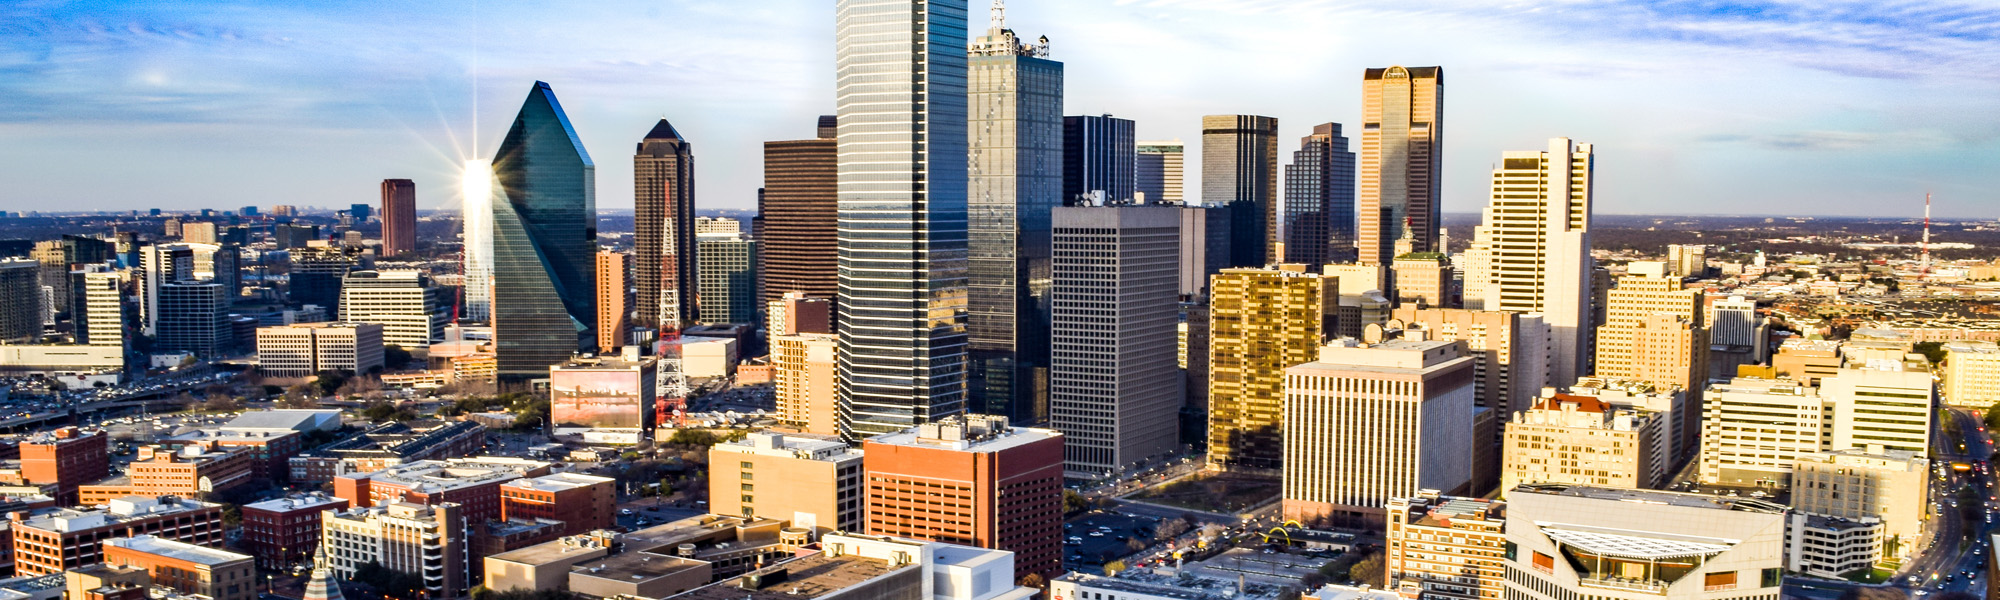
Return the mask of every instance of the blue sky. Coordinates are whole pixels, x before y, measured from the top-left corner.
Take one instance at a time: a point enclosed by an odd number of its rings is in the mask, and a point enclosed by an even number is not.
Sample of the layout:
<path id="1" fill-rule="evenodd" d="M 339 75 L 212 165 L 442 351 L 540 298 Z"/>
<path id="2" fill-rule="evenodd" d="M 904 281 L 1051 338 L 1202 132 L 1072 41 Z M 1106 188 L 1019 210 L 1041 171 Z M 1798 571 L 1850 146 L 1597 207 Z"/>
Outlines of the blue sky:
<path id="1" fill-rule="evenodd" d="M 1446 68 L 1445 209 L 1471 212 L 1484 205 L 1487 173 L 1502 150 L 1542 148 L 1555 135 L 1597 144 L 1599 212 L 1917 215 L 1924 191 L 1937 192 L 1939 216 L 2000 217 L 2000 6 L 1915 1 L 1475 0 L 1010 0 L 1008 25 L 1029 37 L 1047 35 L 1067 70 L 1067 114 L 1111 114 L 1136 120 L 1141 139 L 1182 138 L 1196 153 L 1202 114 L 1245 113 L 1279 117 L 1285 156 L 1316 122 L 1358 122 L 1359 73 L 1371 65 L 1442 65 Z M 695 144 L 700 207 L 749 208 L 761 179 L 761 142 L 812 136 L 814 117 L 832 110 L 832 0 L 595 0 L 591 2 L 224 1 L 76 2 L 17 0 L 0 5 L 0 164 L 8 164 L 0 211 L 371 204 L 380 178 L 415 178 L 425 209 L 451 203 L 460 159 L 490 153 L 534 80 L 550 82 L 599 166 L 600 207 L 631 206 L 630 146 L 663 115 Z M 973 0 L 975 28 L 983 28 L 987 2 Z"/>

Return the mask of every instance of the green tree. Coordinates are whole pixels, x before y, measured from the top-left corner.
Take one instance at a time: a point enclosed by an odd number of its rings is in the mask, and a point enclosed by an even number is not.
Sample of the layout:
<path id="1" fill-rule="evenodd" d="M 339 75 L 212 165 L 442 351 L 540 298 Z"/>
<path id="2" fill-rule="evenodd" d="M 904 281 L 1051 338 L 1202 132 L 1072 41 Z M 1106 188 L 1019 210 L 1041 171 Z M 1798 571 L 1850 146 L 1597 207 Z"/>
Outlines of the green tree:
<path id="1" fill-rule="evenodd" d="M 1920 342 L 1913 345 L 1913 352 L 1923 354 L 1929 361 L 1933 365 L 1940 365 L 1945 361 L 1947 354 L 1943 347 L 1945 345 L 1941 342 Z"/>
<path id="2" fill-rule="evenodd" d="M 413 358 L 411 353 L 399 345 L 395 344 L 385 344 L 383 350 L 384 366 L 389 369 L 404 369 Z"/>
<path id="3" fill-rule="evenodd" d="M 1984 420 L 1989 430 L 2000 428 L 2000 403 L 1988 408 L 1984 416 Z"/>
<path id="4" fill-rule="evenodd" d="M 1104 572 L 1107 576 L 1114 575 L 1119 572 L 1122 572 L 1128 569 L 1128 565 L 1122 560 L 1114 560 L 1105 564 L 1103 568 Z"/>
<path id="5" fill-rule="evenodd" d="M 1081 512 L 1087 508 L 1089 504 L 1087 499 L 1073 490 L 1065 489 L 1063 492 L 1063 502 L 1065 514 L 1075 514 Z"/>
<path id="6" fill-rule="evenodd" d="M 352 580 L 369 585 L 385 595 L 408 599 L 418 598 L 423 589 L 423 581 L 419 576 L 386 568 L 373 560 L 356 568 Z"/>
<path id="7" fill-rule="evenodd" d="M 1385 574 L 1384 565 L 1384 556 L 1378 552 L 1370 555 L 1356 562 L 1350 569 L 1348 575 L 1351 580 L 1364 584 L 1380 586 L 1384 585 Z"/>

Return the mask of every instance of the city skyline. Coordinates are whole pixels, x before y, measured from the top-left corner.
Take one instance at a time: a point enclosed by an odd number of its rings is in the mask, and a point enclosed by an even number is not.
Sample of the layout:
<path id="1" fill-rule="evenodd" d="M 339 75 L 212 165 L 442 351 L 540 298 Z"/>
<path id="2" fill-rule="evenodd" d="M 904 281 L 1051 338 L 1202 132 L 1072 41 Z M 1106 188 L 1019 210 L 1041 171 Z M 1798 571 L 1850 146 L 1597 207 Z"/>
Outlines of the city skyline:
<path id="1" fill-rule="evenodd" d="M 1201 114 L 1262 114 L 1280 118 L 1279 137 L 1300 137 L 1320 122 L 1360 122 L 1358 73 L 1369 66 L 1438 64 L 1453 69 L 1453 133 L 1444 150 L 1444 211 L 1477 211 L 1492 155 L 1557 135 L 1593 140 L 1628 157 L 1605 165 L 1603 214 L 1744 213 L 1744 203 L 1810 208 L 1825 216 L 1875 214 L 1898 198 L 1935 191 L 1939 218 L 1983 216 L 2000 176 L 1978 167 L 2000 157 L 2000 118 L 1983 109 L 2000 82 L 1975 76 L 2000 62 L 1990 31 L 2000 10 L 1931 5 L 1880 8 L 1855 2 L 1812 12 L 1793 4 L 1728 5 L 1632 4 L 1592 8 L 1529 4 L 1497 11 L 1450 3 L 1422 12 L 1423 36 L 1417 26 L 1357 27 L 1357 19 L 1410 22 L 1417 13 L 1370 5 L 1276 4 L 1244 0 L 1062 3 L 1016 0 L 1009 11 L 1017 26 L 1049 34 L 1055 54 L 1077 73 L 1064 114 L 1111 114 L 1136 121 L 1140 139 L 1179 138 L 1197 153 Z M 9 20 L 28 24 L 0 39 L 0 57 L 22 75 L 0 85 L 16 145 L 3 155 L 31 174 L 0 208 L 89 204 L 109 209 L 188 208 L 204 202 L 338 206 L 368 201 L 381 178 L 417 179 L 420 209 L 451 206 L 456 170 L 478 139 L 478 155 L 490 155 L 518 88 L 540 78 L 563 88 L 585 145 L 633 143 L 630 132 L 666 115 L 706 149 L 704 210 L 754 207 L 762 141 L 798 138 L 793 123 L 831 109 L 831 3 L 789 2 L 745 12 L 706 3 L 639 9 L 614 3 L 554 13 L 551 9 L 439 7 L 229 8 L 213 4 L 16 8 Z M 626 165 L 606 164 L 605 209 L 626 209 Z M 147 160 L 100 160 L 113 136 Z M 143 165 L 121 178 L 95 176 L 110 162 Z M 393 28 L 362 28 L 370 14 L 406 17 Z M 607 32 L 584 40 L 559 34 L 583 23 Z M 217 190 L 215 165 L 226 165 L 237 186 Z M 1958 114 L 1955 125 L 1932 122 L 1930 114 Z M 973 6 L 972 29 L 984 25 L 983 6 Z M 754 32 L 769 44 L 731 44 Z M 1133 42 L 1178 39 L 1172 46 Z"/>

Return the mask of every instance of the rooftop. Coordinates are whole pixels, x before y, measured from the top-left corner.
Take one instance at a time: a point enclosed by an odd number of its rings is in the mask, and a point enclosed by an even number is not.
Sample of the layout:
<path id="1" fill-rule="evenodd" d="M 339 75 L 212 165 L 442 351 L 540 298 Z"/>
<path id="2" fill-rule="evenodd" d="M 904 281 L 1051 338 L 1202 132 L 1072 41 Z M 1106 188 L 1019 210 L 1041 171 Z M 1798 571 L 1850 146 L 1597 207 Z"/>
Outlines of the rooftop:
<path id="1" fill-rule="evenodd" d="M 910 430 L 868 438 L 864 443 L 913 447 L 941 448 L 959 451 L 987 453 L 996 452 L 1051 439 L 1059 439 L 1061 434 L 1051 429 L 1014 428 L 1001 418 L 970 414 L 970 418 L 955 416 L 924 424 Z"/>
<path id="2" fill-rule="evenodd" d="M 163 496 L 152 498 L 141 496 L 131 496 L 111 501 L 104 509 L 51 508 L 33 511 L 22 520 L 22 525 L 46 531 L 69 533 L 105 527 L 133 520 L 217 507 L 222 505 L 185 499 L 175 496 Z"/>
<path id="3" fill-rule="evenodd" d="M 712 568 L 711 563 L 649 552 L 629 552 L 595 559 L 572 566 L 570 570 L 572 576 L 592 577 L 628 583 L 635 583 L 669 576 L 693 569 Z"/>
<path id="4" fill-rule="evenodd" d="M 1672 492 L 1655 490 L 1627 489 L 1557 484 L 1536 483 L 1520 485 L 1511 490 L 1512 494 L 1528 493 L 1557 495 L 1637 503 L 1721 510 L 1782 514 L 1788 510 L 1786 506 L 1752 498 L 1723 497 L 1704 494 Z"/>
<path id="5" fill-rule="evenodd" d="M 214 442 L 266 442 L 287 436 L 297 434 L 298 430 L 287 428 L 264 428 L 235 427 L 226 425 L 218 428 L 199 429 L 175 434 L 169 439 L 175 441 Z"/>
<path id="6" fill-rule="evenodd" d="M 522 478 L 524 470 L 505 466 L 455 460 L 423 460 L 396 466 L 372 473 L 346 475 L 342 478 L 367 478 L 373 483 L 378 483 L 401 486 L 420 493 L 429 493 L 491 483 L 498 483 Z"/>
<path id="7" fill-rule="evenodd" d="M 1179 600 L 1263 600 L 1275 598 L 1280 594 L 1280 587 L 1266 584 L 1246 583 L 1243 595 L 1237 594 L 1238 581 L 1196 576 L 1184 577 L 1158 574 L 1138 569 L 1133 569 L 1108 577 L 1078 572 L 1071 572 L 1058 577 L 1056 581 L 1068 581 L 1097 590 L 1164 597 Z"/>
<path id="8" fill-rule="evenodd" d="M 893 567 L 886 561 L 849 554 L 835 557 L 822 553 L 815 553 L 778 564 L 752 573 L 763 575 L 783 571 L 786 576 L 782 582 L 770 584 L 762 589 L 746 589 L 743 584 L 744 577 L 731 578 L 674 596 L 674 600 L 779 600 L 812 599 L 839 592 L 899 570 L 917 568 L 914 563 Z"/>
<path id="9" fill-rule="evenodd" d="M 319 428 L 337 427 L 340 423 L 340 411 L 336 409 L 273 409 L 275 410 L 248 411 L 226 423 L 225 428 L 260 429 L 284 429 L 303 430 Z"/>
<path id="10" fill-rule="evenodd" d="M 769 456 L 785 456 L 802 459 L 834 461 L 860 458 L 861 453 L 843 442 L 812 437 L 765 432 L 750 433 L 744 439 L 717 444 L 712 450 Z"/>
<path id="11" fill-rule="evenodd" d="M 302 509 L 309 509 L 342 503 L 344 500 L 317 492 L 306 494 L 293 494 L 286 497 L 263 501 L 245 505 L 243 507 L 278 512 Z"/>
<path id="12" fill-rule="evenodd" d="M 539 565 L 551 563 L 566 557 L 607 550 L 597 536 L 567 536 L 557 540 L 488 556 L 492 559 L 528 565 Z"/>
<path id="13" fill-rule="evenodd" d="M 612 478 L 574 473 L 557 473 L 540 477 L 516 479 L 502 484 L 507 487 L 528 488 L 543 491 L 557 492 L 583 488 L 598 484 L 615 482 Z"/>
<path id="14" fill-rule="evenodd" d="M 252 560 L 251 556 L 155 537 L 151 535 L 139 535 L 127 538 L 113 538 L 105 540 L 104 544 L 209 566 L 217 566 L 235 562 Z"/>

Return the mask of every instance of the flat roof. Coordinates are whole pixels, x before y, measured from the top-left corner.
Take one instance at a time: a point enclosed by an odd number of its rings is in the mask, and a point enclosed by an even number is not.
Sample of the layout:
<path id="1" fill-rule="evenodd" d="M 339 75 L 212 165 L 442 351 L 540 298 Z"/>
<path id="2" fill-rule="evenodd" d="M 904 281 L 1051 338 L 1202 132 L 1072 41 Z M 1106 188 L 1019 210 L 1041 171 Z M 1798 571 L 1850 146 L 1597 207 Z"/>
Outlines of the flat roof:
<path id="1" fill-rule="evenodd" d="M 524 488 L 529 488 L 542 491 L 558 492 L 582 488 L 601 483 L 614 482 L 613 478 L 573 473 L 557 473 L 541 477 L 517 479 L 502 484 L 507 487 Z"/>
<path id="2" fill-rule="evenodd" d="M 741 586 L 742 577 L 734 577 L 686 592 L 672 598 L 692 600 L 774 600 L 811 599 L 846 590 L 862 583 L 902 570 L 919 568 L 916 562 L 892 568 L 887 561 L 851 555 L 830 557 L 823 553 L 815 553 L 778 564 L 752 573 L 770 573 L 782 570 L 788 574 L 785 580 L 754 591 Z"/>
<path id="3" fill-rule="evenodd" d="M 562 559 L 590 554 L 594 551 L 601 552 L 606 548 L 591 546 L 585 546 L 560 539 L 553 541 L 534 545 L 488 556 L 493 559 L 527 565 L 544 565 Z"/>
<path id="4" fill-rule="evenodd" d="M 971 441 L 920 440 L 917 432 L 913 430 L 881 435 L 863 440 L 869 444 L 881 444 L 911 447 L 947 449 L 970 452 L 996 452 L 1059 437 L 1060 433 L 1047 429 L 1010 427 L 1007 431 L 982 439 Z"/>
<path id="5" fill-rule="evenodd" d="M 344 502 L 340 498 L 314 493 L 262 501 L 245 505 L 244 508 L 252 508 L 278 512 L 327 506 Z"/>
<path id="6" fill-rule="evenodd" d="M 710 565 L 711 563 L 649 552 L 629 552 L 595 559 L 569 567 L 572 576 L 592 577 L 631 584 L 664 577 Z"/>
<path id="7" fill-rule="evenodd" d="M 1704 494 L 1635 489 L 1628 489 L 1557 484 L 1536 483 L 1519 485 L 1510 492 L 1556 495 L 1694 508 L 1782 514 L 1789 509 L 1783 505 L 1753 498 L 1722 497 Z"/>
<path id="8" fill-rule="evenodd" d="M 171 540 L 161 539 L 147 534 L 126 538 L 113 538 L 105 540 L 105 544 L 139 551 L 209 566 L 217 566 L 239 561 L 251 560 L 251 556 Z"/>
<path id="9" fill-rule="evenodd" d="M 225 426 L 233 428 L 261 428 L 298 429 L 307 422 L 320 419 L 339 417 L 340 411 L 336 409 L 273 409 L 275 410 L 247 411 L 228 422 Z"/>

